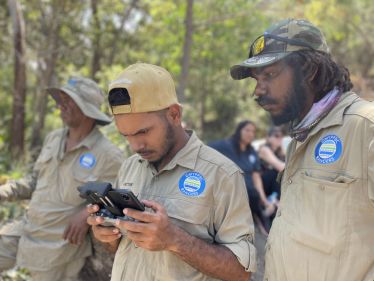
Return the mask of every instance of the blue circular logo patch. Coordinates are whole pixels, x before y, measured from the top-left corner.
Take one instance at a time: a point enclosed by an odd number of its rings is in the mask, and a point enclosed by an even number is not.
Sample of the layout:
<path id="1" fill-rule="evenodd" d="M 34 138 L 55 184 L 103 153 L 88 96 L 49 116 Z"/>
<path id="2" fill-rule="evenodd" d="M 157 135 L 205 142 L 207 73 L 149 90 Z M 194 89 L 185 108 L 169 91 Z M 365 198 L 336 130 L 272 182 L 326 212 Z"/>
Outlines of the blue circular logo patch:
<path id="1" fill-rule="evenodd" d="M 82 155 L 81 154 L 79 162 L 81 166 L 85 168 L 90 169 L 95 166 L 96 162 L 96 159 L 94 155 L 90 153 L 86 153 Z"/>
<path id="2" fill-rule="evenodd" d="M 204 191 L 205 187 L 205 180 L 203 176 L 199 173 L 197 172 L 187 172 L 180 178 L 179 183 L 179 188 L 182 193 L 188 196 L 197 196 L 201 194 Z"/>
<path id="3" fill-rule="evenodd" d="M 256 162 L 256 156 L 252 154 L 251 153 L 248 157 L 250 163 L 253 164 Z"/>
<path id="4" fill-rule="evenodd" d="M 317 145 L 315 149 L 314 155 L 317 162 L 321 164 L 329 164 L 334 162 L 338 160 L 340 157 L 342 153 L 342 143 L 339 137 L 335 135 L 328 135 L 321 139 L 319 143 Z"/>

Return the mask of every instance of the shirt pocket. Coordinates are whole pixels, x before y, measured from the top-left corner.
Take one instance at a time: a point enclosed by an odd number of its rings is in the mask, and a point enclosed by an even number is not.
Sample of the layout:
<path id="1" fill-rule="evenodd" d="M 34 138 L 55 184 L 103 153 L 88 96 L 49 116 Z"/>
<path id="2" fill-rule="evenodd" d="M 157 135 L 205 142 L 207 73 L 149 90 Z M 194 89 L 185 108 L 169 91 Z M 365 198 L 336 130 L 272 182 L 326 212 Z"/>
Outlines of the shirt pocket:
<path id="1" fill-rule="evenodd" d="M 212 241 L 212 237 L 209 234 L 209 230 L 208 228 L 210 220 L 210 207 L 198 204 L 188 201 L 180 199 L 167 199 L 164 203 L 164 207 L 166 208 L 168 216 L 172 219 L 173 223 L 174 223 L 192 235 L 200 238 L 206 240 Z"/>
<path id="2" fill-rule="evenodd" d="M 91 181 L 97 181 L 98 177 L 94 174 L 91 173 L 93 172 L 88 172 L 82 169 L 74 169 L 72 172 L 72 176 L 69 181 L 63 189 L 62 187 L 62 193 L 63 201 L 70 205 L 75 206 L 82 204 L 83 200 L 79 195 L 78 187 L 83 185 Z"/>
<path id="3" fill-rule="evenodd" d="M 349 203 L 349 193 L 351 184 L 357 179 L 341 174 L 325 174 L 317 178 L 304 173 L 302 176 L 302 185 L 298 192 L 297 202 L 298 206 L 298 216 L 296 227 L 291 235 L 292 239 L 306 246 L 327 254 L 337 253 L 341 250 L 347 235 Z"/>

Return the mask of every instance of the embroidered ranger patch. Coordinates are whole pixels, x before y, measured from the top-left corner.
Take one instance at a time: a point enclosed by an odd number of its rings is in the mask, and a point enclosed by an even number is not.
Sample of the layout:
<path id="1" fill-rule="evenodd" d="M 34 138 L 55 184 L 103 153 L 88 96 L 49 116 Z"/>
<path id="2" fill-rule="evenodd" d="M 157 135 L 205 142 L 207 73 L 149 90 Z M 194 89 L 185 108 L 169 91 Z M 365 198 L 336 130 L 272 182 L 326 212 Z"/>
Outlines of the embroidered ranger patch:
<path id="1" fill-rule="evenodd" d="M 314 155 L 317 162 L 321 164 L 329 164 L 334 162 L 338 160 L 340 157 L 342 153 L 342 143 L 339 137 L 335 135 L 327 135 L 320 140 L 315 149 Z"/>
<path id="2" fill-rule="evenodd" d="M 81 166 L 87 169 L 90 169 L 94 167 L 96 163 L 96 159 L 94 155 L 90 153 L 86 153 L 81 155 L 79 161 Z"/>
<path id="3" fill-rule="evenodd" d="M 188 196 L 197 196 L 201 194 L 204 191 L 205 187 L 205 180 L 203 176 L 200 173 L 196 172 L 185 172 L 187 173 L 183 174 L 179 181 L 179 188 L 182 193 Z"/>

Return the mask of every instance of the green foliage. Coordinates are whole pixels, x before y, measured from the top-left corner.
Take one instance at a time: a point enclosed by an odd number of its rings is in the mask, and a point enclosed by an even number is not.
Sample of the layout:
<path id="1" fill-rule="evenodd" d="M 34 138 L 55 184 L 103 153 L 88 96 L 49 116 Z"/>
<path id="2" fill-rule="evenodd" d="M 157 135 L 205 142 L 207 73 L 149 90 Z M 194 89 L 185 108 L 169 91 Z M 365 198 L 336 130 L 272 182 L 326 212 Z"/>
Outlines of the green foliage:
<path id="1" fill-rule="evenodd" d="M 274 1 L 252 0 L 195 0 L 193 8 L 193 22 L 191 55 L 187 87 L 185 91 L 184 118 L 187 128 L 192 128 L 206 141 L 227 137 L 232 134 L 237 123 L 244 119 L 250 119 L 258 125 L 258 136 L 263 137 L 270 123 L 269 116 L 257 106 L 252 97 L 255 83 L 252 78 L 234 82 L 229 75 L 229 67 L 247 58 L 249 44 L 272 23 L 287 17 L 309 19 L 322 29 L 335 59 L 349 68 L 358 92 L 369 92 L 374 96 L 374 6 L 371 0 L 280 0 Z M 89 76 L 97 80 L 103 90 L 107 90 L 109 82 L 127 66 L 139 61 L 161 65 L 172 73 L 177 85 L 181 75 L 184 37 L 186 31 L 184 21 L 187 1 L 177 0 L 125 0 L 119 1 L 103 0 L 97 1 L 97 13 L 92 12 L 91 1 L 55 0 L 20 0 L 26 25 L 27 81 L 25 144 L 30 144 L 33 122 L 40 122 L 35 120 L 37 97 L 43 90 L 39 84 L 43 77 L 48 60 L 51 56 L 56 59 L 52 80 L 57 84 L 65 83 L 71 75 Z M 10 140 L 9 132 L 12 115 L 14 72 L 13 34 L 9 12 L 4 8 L 0 10 L 0 65 L 0 178 L 20 178 L 31 170 L 32 153 L 39 149 L 29 146 L 22 159 L 12 159 L 8 152 Z M 50 130 L 63 126 L 53 100 L 49 98 L 42 139 Z M 22 216 L 25 202 L 0 204 L 0 222 Z M 132 154 L 127 143 L 113 125 L 102 127 L 103 132 L 128 155 Z M 23 270 L 8 271 L 0 280 L 30 280 L 28 273 Z M 56 48 L 51 48 L 54 36 L 58 38 Z M 7 7 L 7 1 L 0 0 L 1 7 Z M 109 108 L 102 109 L 109 114 Z"/>
<path id="2" fill-rule="evenodd" d="M 254 103 L 252 96 L 254 83 L 250 78 L 240 82 L 232 80 L 229 74 L 229 67 L 247 58 L 249 44 L 271 23 L 287 17 L 306 18 L 318 25 L 324 32 L 335 58 L 351 70 L 352 77 L 370 87 L 373 76 L 374 50 L 373 5 L 371 0 L 313 0 L 307 1 L 281 0 L 277 1 L 245 0 L 204 0 L 194 1 L 191 55 L 184 111 L 185 121 L 188 127 L 195 129 L 204 140 L 227 137 L 233 130 L 237 122 L 243 119 L 251 119 L 257 123 L 260 133 L 265 131 L 270 123 L 268 115 Z M 177 0 L 149 0 L 97 1 L 97 13 L 92 12 L 91 1 L 21 0 L 22 8 L 26 24 L 26 42 L 28 65 L 28 75 L 26 109 L 26 144 L 30 142 L 33 122 L 39 122 L 34 118 L 36 97 L 42 90 L 39 86 L 40 76 L 50 54 L 57 58 L 54 74 L 55 85 L 63 83 L 72 75 L 93 76 L 105 91 L 109 82 L 128 65 L 140 61 L 158 64 L 166 68 L 172 73 L 177 85 L 180 78 L 185 26 L 184 20 L 187 1 Z M 9 132 L 11 118 L 13 79 L 13 44 L 11 23 L 7 9 L 0 9 L 0 28 L 2 35 L 0 42 L 0 57 L 2 64 L 0 71 L 0 115 L 0 172 L 15 169 L 15 162 L 8 156 Z M 49 131 L 62 125 L 53 102 L 50 98 L 42 138 Z M 113 140 L 127 149 L 121 138 L 109 127 L 104 129 Z M 58 43 L 56 49 L 50 49 L 52 39 L 51 26 L 57 26 Z M 93 73 L 94 62 L 98 66 Z M 35 149 L 30 147 L 25 154 Z"/>
<path id="3" fill-rule="evenodd" d="M 15 268 L 15 269 L 10 270 L 0 275 L 0 280 L 3 281 L 31 281 L 32 279 L 30 275 L 29 271 L 23 268 L 17 269 L 19 268 Z"/>
<path id="4" fill-rule="evenodd" d="M 2 205 L 0 207 L 0 223 L 1 223 L 15 219 L 19 218 L 24 214 L 25 208 L 25 203 L 15 202 L 9 202 L 11 203 L 5 202 L 7 203 L 2 203 Z"/>

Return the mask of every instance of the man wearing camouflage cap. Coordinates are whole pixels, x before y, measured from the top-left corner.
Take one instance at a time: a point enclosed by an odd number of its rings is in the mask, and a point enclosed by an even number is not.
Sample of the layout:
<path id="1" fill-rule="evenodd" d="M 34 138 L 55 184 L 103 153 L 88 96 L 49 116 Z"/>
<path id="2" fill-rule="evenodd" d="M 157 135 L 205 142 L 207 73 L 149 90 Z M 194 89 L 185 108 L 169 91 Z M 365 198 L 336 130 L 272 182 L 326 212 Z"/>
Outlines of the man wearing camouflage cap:
<path id="1" fill-rule="evenodd" d="M 292 141 L 288 148 L 286 166 L 281 181 L 282 194 L 278 211 L 272 226 L 266 247 L 265 264 L 265 281 L 299 281 L 354 280 L 367 281 L 374 280 L 374 107 L 372 103 L 363 100 L 351 91 L 352 85 L 348 70 L 344 67 L 340 66 L 332 59 L 321 31 L 308 21 L 289 19 L 277 23 L 254 41 L 250 47 L 249 58 L 243 62 L 230 68 L 233 79 L 254 78 L 257 82 L 254 92 L 258 104 L 269 112 L 275 124 L 289 123 Z"/>
<path id="2" fill-rule="evenodd" d="M 240 170 L 234 163 L 213 149 L 203 144 L 193 132 L 184 130 L 181 124 L 182 108 L 178 102 L 172 77 L 165 69 L 151 64 L 137 63 L 126 68 L 109 86 L 109 100 L 118 130 L 128 141 L 131 148 L 136 154 L 125 161 L 119 172 L 117 186 L 130 189 L 141 199 L 147 208 L 142 212 L 131 209 L 124 209 L 125 213 L 137 221 L 118 221 L 115 227 L 103 227 L 99 225 L 103 221 L 102 217 L 89 216 L 88 222 L 93 225 L 93 231 L 97 239 L 108 244 L 116 253 L 112 273 L 112 281 L 177 280 L 225 280 L 248 281 L 250 272 L 254 271 L 256 266 L 255 249 L 253 245 L 254 231 L 244 179 Z M 90 213 L 97 212 L 98 205 L 88 207 Z"/>
<path id="3" fill-rule="evenodd" d="M 121 151 L 102 135 L 96 125 L 108 125 L 112 120 L 99 110 L 104 99 L 103 93 L 95 82 L 86 78 L 72 77 L 64 87 L 46 89 L 56 102 L 61 112 L 61 117 L 66 127 L 49 133 L 46 138 L 40 154 L 34 165 L 33 174 L 28 178 L 15 181 L 11 181 L 0 187 L 0 201 L 31 198 L 27 212 L 22 221 L 6 225 L 0 229 L 0 272 L 16 265 L 30 270 L 33 280 L 39 281 L 67 280 L 79 280 L 78 275 L 87 257 L 92 253 L 90 240 L 87 232 L 89 227 L 86 221 L 88 215 L 84 206 L 84 200 L 79 197 L 78 187 L 89 181 L 107 181 L 114 182 L 117 173 L 123 159 Z"/>

